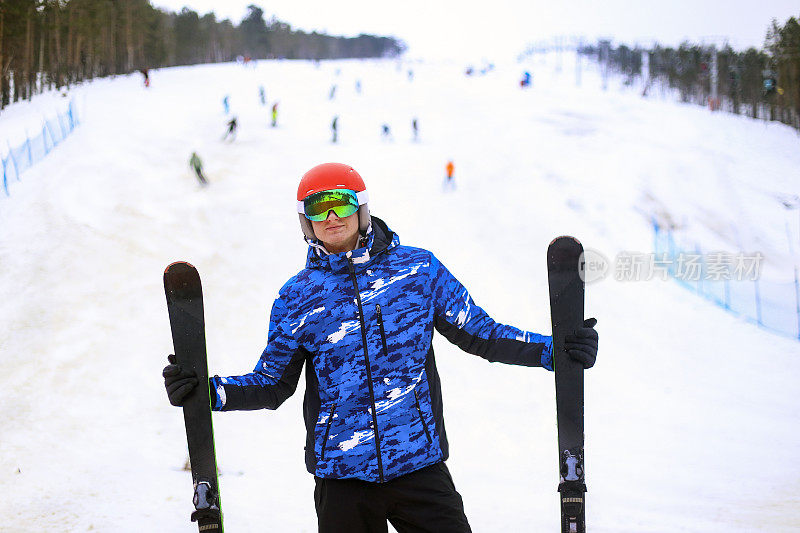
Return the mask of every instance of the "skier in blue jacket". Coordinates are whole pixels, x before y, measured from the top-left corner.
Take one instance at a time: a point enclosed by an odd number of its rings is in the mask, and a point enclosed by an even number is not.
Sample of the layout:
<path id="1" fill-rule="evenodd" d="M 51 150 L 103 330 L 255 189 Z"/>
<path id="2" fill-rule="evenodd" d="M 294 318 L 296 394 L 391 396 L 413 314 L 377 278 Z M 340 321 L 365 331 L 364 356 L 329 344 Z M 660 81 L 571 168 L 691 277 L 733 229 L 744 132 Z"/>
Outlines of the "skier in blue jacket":
<path id="1" fill-rule="evenodd" d="M 552 369 L 551 337 L 496 323 L 474 302 L 467 291 L 429 250 L 400 245 L 398 237 L 383 221 L 369 214 L 367 191 L 361 176 L 347 164 L 327 163 L 314 167 L 302 177 L 297 195 L 300 224 L 309 248 L 306 267 L 282 286 L 272 308 L 267 345 L 251 374 L 208 379 L 214 411 L 276 409 L 295 391 L 304 364 L 306 380 L 304 415 L 307 432 L 305 461 L 308 471 L 316 477 L 315 500 L 320 532 L 386 532 L 388 519 L 398 532 L 471 532 L 460 497 L 444 462 L 449 453 L 443 417 L 441 390 L 432 347 L 433 329 L 464 350 L 493 362 Z M 571 356 L 588 368 L 595 363 L 598 337 L 591 318 L 565 344 Z M 178 406 L 197 383 L 196 376 L 172 363 L 163 370 L 170 403 Z"/>

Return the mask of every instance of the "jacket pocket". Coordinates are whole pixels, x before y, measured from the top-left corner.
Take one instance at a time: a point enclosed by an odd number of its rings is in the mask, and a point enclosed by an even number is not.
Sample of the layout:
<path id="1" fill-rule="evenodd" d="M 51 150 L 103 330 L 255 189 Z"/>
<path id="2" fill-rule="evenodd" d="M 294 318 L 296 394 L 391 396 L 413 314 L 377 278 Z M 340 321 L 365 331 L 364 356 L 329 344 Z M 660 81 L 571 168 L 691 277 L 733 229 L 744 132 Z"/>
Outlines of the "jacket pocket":
<path id="1" fill-rule="evenodd" d="M 415 398 L 417 411 L 424 430 L 426 436 L 429 443 L 432 443 L 432 439 L 423 415 L 420 404 L 417 390 L 414 388 L 414 392 Z"/>
<path id="2" fill-rule="evenodd" d="M 328 419 L 324 436 L 321 449 L 320 460 L 323 460 L 324 458 L 331 426 L 336 408 L 336 403 L 334 403 L 331 408 Z"/>
<path id="3" fill-rule="evenodd" d="M 379 327 L 384 355 L 388 360 L 388 350 L 383 319 L 381 308 L 379 304 L 376 305 L 377 320 Z"/>

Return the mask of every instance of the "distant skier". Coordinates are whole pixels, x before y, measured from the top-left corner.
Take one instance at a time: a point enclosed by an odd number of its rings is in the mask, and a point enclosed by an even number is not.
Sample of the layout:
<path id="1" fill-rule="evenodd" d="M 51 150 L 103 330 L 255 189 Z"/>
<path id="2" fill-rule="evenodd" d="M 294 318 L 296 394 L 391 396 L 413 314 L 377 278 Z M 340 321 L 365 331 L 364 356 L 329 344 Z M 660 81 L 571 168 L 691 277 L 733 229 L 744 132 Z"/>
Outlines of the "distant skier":
<path id="1" fill-rule="evenodd" d="M 230 111 L 229 100 L 229 96 L 225 95 L 222 101 L 224 109 L 224 113 L 227 115 Z"/>
<path id="2" fill-rule="evenodd" d="M 337 143 L 338 135 L 338 115 L 333 118 L 332 124 L 331 122 L 332 138 L 332 143 Z"/>
<path id="3" fill-rule="evenodd" d="M 201 185 L 205 186 L 208 182 L 203 174 L 202 166 L 202 162 L 197 153 L 193 151 L 190 159 L 189 163 Z"/>
<path id="4" fill-rule="evenodd" d="M 259 97 L 261 105 L 264 106 L 266 105 L 266 96 L 265 89 L 263 85 L 262 85 L 260 86 L 259 87 Z"/>
<path id="5" fill-rule="evenodd" d="M 529 71 L 525 71 L 522 79 L 520 82 L 520 86 L 523 88 L 528 87 L 532 85 L 532 76 L 530 72 Z"/>
<path id="6" fill-rule="evenodd" d="M 237 117 L 234 116 L 227 124 L 228 128 L 222 140 L 227 140 L 229 137 L 231 141 L 235 140 L 236 136 L 237 128 L 238 128 Z"/>
<path id="7" fill-rule="evenodd" d="M 200 383 L 196 372 L 171 361 L 162 372 L 170 405 L 181 406 L 197 386 L 209 389 L 212 411 L 277 409 L 296 391 L 302 373 L 306 376 L 303 416 L 306 430 L 305 467 L 314 477 L 314 497 L 319 533 L 355 533 L 386 532 L 388 520 L 399 533 L 467 533 L 471 531 L 461 498 L 445 463 L 450 453 L 442 409 L 442 387 L 434 353 L 434 330 L 465 351 L 495 363 L 553 369 L 553 337 L 496 322 L 472 298 L 468 291 L 431 251 L 404 245 L 384 221 L 370 214 L 365 181 L 351 166 L 329 162 L 310 169 L 300 180 L 296 195 L 286 199 L 297 207 L 302 233 L 308 245 L 306 267 L 283 285 L 271 309 L 266 345 L 252 371 L 243 375 L 214 376 Z M 596 363 L 599 339 L 591 318 L 567 337 L 562 349 L 584 369 Z M 396 189 L 392 193 L 414 203 L 419 192 Z M 487 446 L 512 434 L 484 435 Z M 270 209 L 279 210 L 278 196 L 272 196 Z M 263 421 L 261 415 L 251 423 L 278 423 L 278 419 Z M 520 409 L 508 400 L 502 409 Z M 475 239 L 464 233 L 465 246 Z M 523 417 L 520 424 L 539 423 Z M 287 428 L 275 427 L 273 433 L 282 433 Z"/>
<path id="8" fill-rule="evenodd" d="M 418 141 L 418 124 L 416 116 L 412 121 L 413 139 L 414 141 Z"/>
<path id="9" fill-rule="evenodd" d="M 337 87 L 336 84 L 333 84 L 330 91 L 329 96 L 329 100 L 333 100 L 334 99 Z"/>
<path id="10" fill-rule="evenodd" d="M 141 69 L 140 68 L 140 72 L 143 76 L 143 82 L 145 87 L 147 88 L 150 86 L 149 69 L 145 68 Z"/>
<path id="11" fill-rule="evenodd" d="M 391 129 L 389 125 L 385 123 L 382 126 L 382 138 L 388 140 L 393 140 L 393 138 L 391 134 Z"/>
<path id="12" fill-rule="evenodd" d="M 454 173 L 454 164 L 452 160 L 449 160 L 446 166 L 446 176 L 444 186 L 445 190 L 448 189 L 455 190 Z"/>
<path id="13" fill-rule="evenodd" d="M 361 94 L 362 90 L 361 80 L 356 80 L 355 86 L 357 94 Z"/>

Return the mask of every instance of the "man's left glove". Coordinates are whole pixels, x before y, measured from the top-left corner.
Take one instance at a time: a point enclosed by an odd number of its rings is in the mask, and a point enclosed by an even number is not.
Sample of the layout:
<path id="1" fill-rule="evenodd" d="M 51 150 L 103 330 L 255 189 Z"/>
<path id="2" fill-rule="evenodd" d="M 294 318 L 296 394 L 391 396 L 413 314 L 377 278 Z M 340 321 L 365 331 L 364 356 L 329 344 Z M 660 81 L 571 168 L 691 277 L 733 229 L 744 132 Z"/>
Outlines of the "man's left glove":
<path id="1" fill-rule="evenodd" d="M 598 348 L 598 334 L 594 327 L 597 323 L 596 318 L 591 318 L 584 321 L 583 326 L 577 329 L 574 334 L 565 336 L 565 348 L 571 358 L 580 363 L 586 369 L 590 368 L 595 364 Z"/>

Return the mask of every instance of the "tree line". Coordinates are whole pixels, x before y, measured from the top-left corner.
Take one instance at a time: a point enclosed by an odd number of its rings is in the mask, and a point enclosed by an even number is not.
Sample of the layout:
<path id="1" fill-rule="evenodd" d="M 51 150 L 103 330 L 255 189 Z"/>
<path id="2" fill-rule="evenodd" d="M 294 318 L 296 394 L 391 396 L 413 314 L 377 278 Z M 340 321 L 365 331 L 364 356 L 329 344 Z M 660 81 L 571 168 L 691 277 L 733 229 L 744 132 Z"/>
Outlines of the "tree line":
<path id="1" fill-rule="evenodd" d="M 185 7 L 178 14 L 153 7 L 149 0 L 0 0 L 0 109 L 17 100 L 30 98 L 37 93 L 98 77 L 130 73 L 137 70 L 202 63 L 230 61 L 242 56 L 258 59 L 275 58 L 304 59 L 374 58 L 401 55 L 406 45 L 395 38 L 362 34 L 356 37 L 346 37 L 294 30 L 289 24 L 273 18 L 265 22 L 263 9 L 250 4 L 246 15 L 238 25 L 227 19 L 217 20 L 213 13 L 201 15 Z"/>
<path id="2" fill-rule="evenodd" d="M 649 78 L 646 82 L 645 93 L 657 82 L 677 90 L 682 101 L 695 103 L 767 120 L 777 120 L 800 130 L 800 23 L 792 16 L 782 26 L 774 19 L 767 32 L 763 49 L 752 48 L 737 52 L 726 44 L 718 48 L 685 43 L 676 48 L 656 46 L 649 50 L 621 45 L 615 48 L 607 41 L 601 41 L 594 45 L 583 47 L 581 53 L 595 56 L 600 62 L 607 62 L 609 68 L 625 76 L 627 84 L 644 74 L 644 60 L 648 63 Z M 717 90 L 714 95 L 714 80 Z"/>

